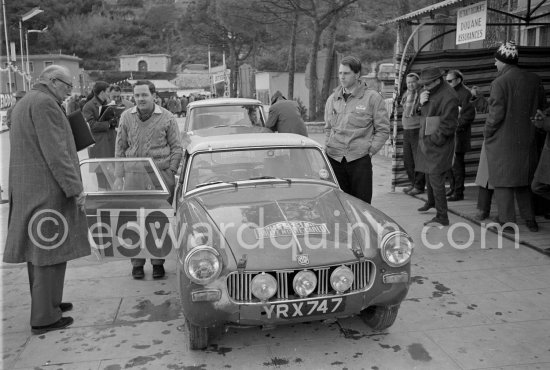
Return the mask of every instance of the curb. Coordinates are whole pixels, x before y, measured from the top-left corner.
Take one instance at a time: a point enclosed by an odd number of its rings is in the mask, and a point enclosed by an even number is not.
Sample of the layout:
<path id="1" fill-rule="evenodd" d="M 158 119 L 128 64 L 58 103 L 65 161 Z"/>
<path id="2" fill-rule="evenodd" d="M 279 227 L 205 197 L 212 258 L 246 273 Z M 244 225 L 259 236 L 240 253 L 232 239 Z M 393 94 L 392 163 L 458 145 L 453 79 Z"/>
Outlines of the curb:
<path id="1" fill-rule="evenodd" d="M 544 255 L 550 256 L 550 248 L 543 248 L 535 245 L 527 241 L 519 239 L 519 243 Z M 474 219 L 474 218 L 460 212 L 454 210 L 448 207 L 448 212 L 463 218 L 481 227 L 483 227 L 480 221 Z M 513 236 L 506 233 L 499 233 L 505 238 L 515 242 L 517 240 Z M 413 195 L 412 197 L 426 202 L 427 200 L 426 198 L 419 195 Z M 485 228 L 494 234 L 498 234 L 495 229 L 491 229 Z M 407 196 L 408 194 L 403 193 Z"/>

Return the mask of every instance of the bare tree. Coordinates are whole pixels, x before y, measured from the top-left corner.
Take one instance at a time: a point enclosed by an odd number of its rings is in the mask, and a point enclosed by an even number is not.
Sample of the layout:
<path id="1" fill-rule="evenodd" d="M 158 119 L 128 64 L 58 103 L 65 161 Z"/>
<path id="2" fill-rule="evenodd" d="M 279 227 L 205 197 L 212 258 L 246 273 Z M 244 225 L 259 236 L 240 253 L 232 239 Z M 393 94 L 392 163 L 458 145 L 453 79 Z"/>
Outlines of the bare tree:
<path id="1" fill-rule="evenodd" d="M 318 89 L 317 66 L 317 59 L 322 32 L 328 27 L 335 16 L 343 10 L 359 0 L 287 0 L 296 10 L 311 20 L 313 28 L 313 38 L 310 51 L 309 62 L 309 107 L 310 119 L 313 120 L 317 117 L 317 97 Z"/>

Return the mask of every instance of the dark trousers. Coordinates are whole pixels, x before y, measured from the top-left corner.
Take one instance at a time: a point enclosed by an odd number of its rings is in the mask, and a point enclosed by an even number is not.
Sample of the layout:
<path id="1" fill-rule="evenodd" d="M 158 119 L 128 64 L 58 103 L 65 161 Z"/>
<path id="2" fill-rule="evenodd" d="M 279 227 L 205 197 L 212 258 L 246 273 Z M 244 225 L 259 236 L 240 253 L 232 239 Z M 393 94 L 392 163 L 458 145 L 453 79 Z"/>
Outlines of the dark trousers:
<path id="1" fill-rule="evenodd" d="M 372 164 L 370 156 L 368 155 L 348 163 L 344 157 L 341 163 L 329 157 L 330 162 L 340 186 L 343 191 L 364 201 L 370 204 L 372 197 Z"/>
<path id="2" fill-rule="evenodd" d="M 446 194 L 445 187 L 445 172 L 440 174 L 426 174 L 427 193 L 428 199 L 428 204 L 435 205 L 436 211 L 436 217 L 443 219 L 448 219 L 447 211 L 448 211 Z"/>
<path id="3" fill-rule="evenodd" d="M 46 326 L 55 323 L 63 316 L 59 306 L 62 300 L 66 267 L 66 262 L 58 264 L 46 266 L 35 266 L 31 262 L 27 262 L 27 266 L 31 297 L 31 315 L 30 322 L 31 326 Z"/>
<path id="4" fill-rule="evenodd" d="M 450 173 L 452 174 L 451 183 L 451 188 L 453 189 L 454 193 L 459 195 L 463 195 L 464 191 L 465 173 L 465 162 L 464 158 L 466 153 L 460 153 L 456 152 L 454 156 L 453 166 Z"/>
<path id="5" fill-rule="evenodd" d="M 498 209 L 498 214 L 499 222 L 503 223 L 510 222 L 515 223 L 516 221 L 514 195 L 517 202 L 521 217 L 526 221 L 536 220 L 533 208 L 531 194 L 527 185 L 523 187 L 495 187 L 494 194 Z"/>
<path id="6" fill-rule="evenodd" d="M 534 194 L 538 195 L 546 199 L 550 200 L 550 184 L 539 182 L 535 180 L 534 179 L 531 185 L 531 188 Z"/>
<path id="7" fill-rule="evenodd" d="M 160 172 L 164 179 L 168 189 L 169 193 L 170 193 L 167 201 L 171 204 L 173 199 L 175 187 L 175 178 L 171 171 L 167 169 L 168 170 L 161 170 Z M 144 266 L 146 261 L 144 258 L 131 258 L 131 263 L 133 267 Z M 151 265 L 163 265 L 165 260 L 163 259 L 151 259 Z"/>
<path id="8" fill-rule="evenodd" d="M 412 186 L 418 189 L 423 191 L 425 186 L 425 177 L 424 173 L 415 171 L 415 166 L 417 159 L 417 153 L 419 137 L 419 128 L 417 129 L 404 129 L 403 134 L 403 156 L 404 166 L 409 180 Z"/>
<path id="9" fill-rule="evenodd" d="M 483 187 L 479 186 L 478 188 L 478 192 L 477 209 L 488 215 L 490 214 L 493 194 L 494 190 L 487 187 Z"/>

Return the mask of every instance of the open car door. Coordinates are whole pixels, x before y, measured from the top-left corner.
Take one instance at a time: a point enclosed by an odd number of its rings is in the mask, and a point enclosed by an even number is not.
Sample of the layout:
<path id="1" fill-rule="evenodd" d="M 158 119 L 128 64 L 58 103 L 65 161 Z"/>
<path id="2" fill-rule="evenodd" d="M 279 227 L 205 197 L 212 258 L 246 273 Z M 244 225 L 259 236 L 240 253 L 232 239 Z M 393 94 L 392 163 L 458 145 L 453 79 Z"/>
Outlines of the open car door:
<path id="1" fill-rule="evenodd" d="M 151 158 L 99 158 L 83 160 L 79 163 L 86 196 L 86 211 L 88 227 L 88 238 L 91 246 L 101 258 L 166 258 L 174 252 L 175 240 L 172 224 L 174 212 L 169 200 L 169 191 L 159 171 Z"/>

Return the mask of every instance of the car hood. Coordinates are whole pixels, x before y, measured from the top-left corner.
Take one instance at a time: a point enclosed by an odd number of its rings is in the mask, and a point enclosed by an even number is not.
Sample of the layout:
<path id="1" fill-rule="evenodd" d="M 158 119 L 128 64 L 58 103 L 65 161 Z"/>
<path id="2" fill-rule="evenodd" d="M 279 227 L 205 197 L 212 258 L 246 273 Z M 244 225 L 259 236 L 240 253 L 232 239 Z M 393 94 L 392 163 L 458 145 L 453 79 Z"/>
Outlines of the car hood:
<path id="1" fill-rule="evenodd" d="M 241 260 L 246 253 L 247 270 L 257 270 L 304 267 L 304 258 L 300 258 L 301 263 L 298 263 L 298 255 L 306 255 L 310 266 L 315 266 L 345 262 L 358 258 L 353 249 L 362 248 L 370 242 L 369 238 L 357 237 L 356 231 L 349 228 L 354 224 L 355 218 L 342 204 L 341 199 L 343 192 L 336 188 L 322 184 L 307 184 L 293 183 L 289 185 L 285 182 L 234 188 L 201 193 L 194 196 L 209 215 L 224 236 L 236 260 Z M 374 230 L 370 225 L 366 225 L 367 229 Z"/>

